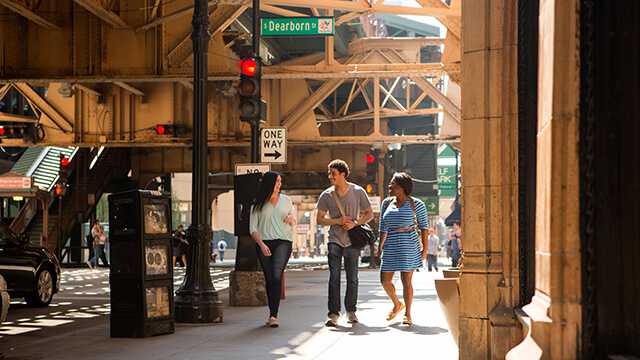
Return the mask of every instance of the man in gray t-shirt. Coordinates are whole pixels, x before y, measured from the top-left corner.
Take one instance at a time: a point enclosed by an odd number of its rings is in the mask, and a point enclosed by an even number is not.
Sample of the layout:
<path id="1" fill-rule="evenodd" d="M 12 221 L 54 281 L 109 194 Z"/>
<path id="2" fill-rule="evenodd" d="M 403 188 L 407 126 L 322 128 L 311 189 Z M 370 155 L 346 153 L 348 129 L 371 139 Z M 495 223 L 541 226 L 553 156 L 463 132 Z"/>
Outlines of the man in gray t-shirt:
<path id="1" fill-rule="evenodd" d="M 324 325 L 329 326 L 337 326 L 340 309 L 340 281 L 343 256 L 347 283 L 344 301 L 349 324 L 359 322 L 355 314 L 356 310 L 358 283 L 358 274 L 359 250 L 352 248 L 347 231 L 360 224 L 365 224 L 373 219 L 373 210 L 369 199 L 363 188 L 359 186 L 346 181 L 349 171 L 348 165 L 343 160 L 335 159 L 329 165 L 329 179 L 332 186 L 324 191 L 319 197 L 317 205 L 317 221 L 318 225 L 330 226 L 328 249 L 328 261 L 330 273 L 328 295 L 328 318 Z M 335 200 L 337 195 L 345 213 L 343 216 Z M 358 219 L 360 211 L 364 211 L 364 215 Z"/>

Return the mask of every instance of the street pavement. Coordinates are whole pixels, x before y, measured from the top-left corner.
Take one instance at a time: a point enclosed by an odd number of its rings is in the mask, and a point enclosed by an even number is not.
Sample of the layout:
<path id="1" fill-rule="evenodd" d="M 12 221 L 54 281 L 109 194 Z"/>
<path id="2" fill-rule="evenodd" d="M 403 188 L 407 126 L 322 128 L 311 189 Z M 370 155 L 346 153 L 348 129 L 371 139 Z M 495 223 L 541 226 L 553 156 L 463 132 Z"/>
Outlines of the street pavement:
<path id="1" fill-rule="evenodd" d="M 414 286 L 413 325 L 401 325 L 402 314 L 392 321 L 384 319 L 392 306 L 380 284 L 378 270 L 361 267 L 358 309 L 359 324 L 348 324 L 343 314 L 336 328 L 325 327 L 328 271 L 325 258 L 292 260 L 285 274 L 285 299 L 281 301 L 279 317 L 280 327 L 271 329 L 265 325 L 268 315 L 268 307 L 229 307 L 228 284 L 228 273 L 233 267 L 233 261 L 218 262 L 211 267 L 212 278 L 223 305 L 223 323 L 208 325 L 176 324 L 175 333 L 145 338 L 110 338 L 108 270 L 64 269 L 64 290 L 54 298 L 54 304 L 43 312 L 13 302 L 7 322 L 0 325 L 0 348 L 6 359 L 260 359 L 392 359 L 399 356 L 416 356 L 433 359 L 458 359 L 458 352 L 437 300 L 433 279 L 442 277 L 442 272 L 414 272 Z M 180 285 L 185 270 L 177 268 L 174 284 Z M 395 282 L 398 293 L 402 293 L 401 281 L 396 273 Z M 11 333 L 29 328 L 38 329 L 16 334 Z M 87 287 L 87 278 L 92 280 Z"/>

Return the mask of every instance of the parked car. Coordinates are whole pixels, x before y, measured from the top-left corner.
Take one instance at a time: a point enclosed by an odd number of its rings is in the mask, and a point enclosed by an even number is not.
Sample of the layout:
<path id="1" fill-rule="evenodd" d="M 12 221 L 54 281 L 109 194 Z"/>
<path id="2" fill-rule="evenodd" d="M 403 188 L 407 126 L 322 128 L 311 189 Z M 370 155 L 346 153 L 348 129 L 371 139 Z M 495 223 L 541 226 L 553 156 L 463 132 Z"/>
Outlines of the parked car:
<path id="1" fill-rule="evenodd" d="M 7 284 L 7 290 L 11 298 L 18 298 L 23 297 L 29 306 L 36 307 L 44 307 L 49 305 L 53 297 L 60 289 L 60 266 L 57 258 L 52 252 L 42 247 L 30 243 L 30 238 L 28 234 L 17 235 L 4 223 L 0 221 L 0 273 L 4 278 Z"/>
<path id="2" fill-rule="evenodd" d="M 4 322 L 6 318 L 8 311 L 10 301 L 10 297 L 6 289 L 6 283 L 3 277 L 0 274 L 0 323 Z"/>

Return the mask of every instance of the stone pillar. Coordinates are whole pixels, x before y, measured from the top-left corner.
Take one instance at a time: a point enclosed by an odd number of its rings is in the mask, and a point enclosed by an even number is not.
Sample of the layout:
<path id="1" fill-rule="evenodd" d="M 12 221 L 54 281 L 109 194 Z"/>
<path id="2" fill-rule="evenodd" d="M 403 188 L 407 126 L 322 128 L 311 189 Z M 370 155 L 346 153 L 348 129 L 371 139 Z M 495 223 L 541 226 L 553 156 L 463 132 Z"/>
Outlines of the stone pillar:
<path id="1" fill-rule="evenodd" d="M 462 247 L 464 252 L 460 279 L 459 358 L 466 359 L 504 358 L 507 352 L 521 340 L 521 330 L 512 311 L 518 298 L 517 246 L 518 240 L 518 137 L 517 82 L 517 0 L 482 1 L 465 0 L 462 6 L 463 40 L 462 121 L 461 126 L 462 162 Z"/>
<path id="2" fill-rule="evenodd" d="M 538 101 L 538 136 L 536 222 L 536 255 L 535 294 L 531 303 L 522 309 L 531 317 L 531 327 L 527 340 L 509 353 L 510 358 L 578 359 L 581 347 L 581 265 L 579 227 L 579 59 L 579 0 L 540 0 L 540 18 Z"/>

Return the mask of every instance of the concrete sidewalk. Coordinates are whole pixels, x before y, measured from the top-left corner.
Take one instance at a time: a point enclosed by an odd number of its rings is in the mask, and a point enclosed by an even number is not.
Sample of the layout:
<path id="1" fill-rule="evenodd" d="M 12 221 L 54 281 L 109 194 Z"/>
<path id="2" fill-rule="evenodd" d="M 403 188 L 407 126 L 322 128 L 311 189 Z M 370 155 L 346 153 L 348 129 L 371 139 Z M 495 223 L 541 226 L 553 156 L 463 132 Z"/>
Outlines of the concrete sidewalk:
<path id="1" fill-rule="evenodd" d="M 449 332 L 437 299 L 433 279 L 442 277 L 442 273 L 421 271 L 414 274 L 414 288 L 413 325 L 401 325 L 402 313 L 392 322 L 384 320 L 392 305 L 379 283 L 379 270 L 361 268 L 358 310 L 359 324 L 348 324 L 343 314 L 336 329 L 325 327 L 328 270 L 287 270 L 285 275 L 286 287 L 286 299 L 282 300 L 279 315 L 280 328 L 270 328 L 265 325 L 268 315 L 268 307 L 229 307 L 228 289 L 218 291 L 223 305 L 223 322 L 215 325 L 196 325 L 176 324 L 176 333 L 141 339 L 110 338 L 108 316 L 103 323 L 78 333 L 46 338 L 36 341 L 27 348 L 16 349 L 11 352 L 11 358 L 94 359 L 304 359 L 391 359 L 410 355 L 433 359 L 458 359 L 457 348 Z M 401 294 L 401 284 L 396 274 L 396 286 Z"/>

